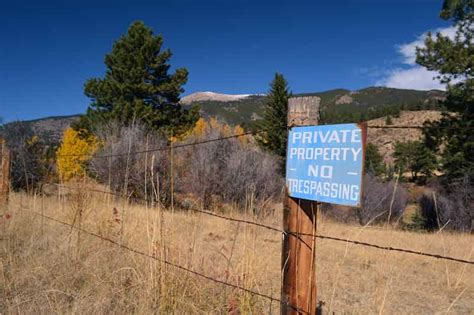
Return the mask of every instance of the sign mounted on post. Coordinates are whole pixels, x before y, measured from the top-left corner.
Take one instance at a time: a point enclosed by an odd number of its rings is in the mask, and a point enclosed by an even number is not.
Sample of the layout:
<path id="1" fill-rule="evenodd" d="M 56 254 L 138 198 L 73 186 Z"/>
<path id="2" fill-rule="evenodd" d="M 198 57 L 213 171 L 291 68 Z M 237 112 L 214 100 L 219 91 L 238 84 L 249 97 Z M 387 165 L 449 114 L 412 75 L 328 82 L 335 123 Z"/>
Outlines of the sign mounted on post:
<path id="1" fill-rule="evenodd" d="M 366 125 L 356 124 L 339 124 L 337 125 L 329 125 L 293 127 L 288 134 L 288 142 L 286 172 L 286 184 L 289 196 L 303 199 L 350 206 L 359 206 L 361 201 L 363 169 L 365 156 L 366 130 Z"/>

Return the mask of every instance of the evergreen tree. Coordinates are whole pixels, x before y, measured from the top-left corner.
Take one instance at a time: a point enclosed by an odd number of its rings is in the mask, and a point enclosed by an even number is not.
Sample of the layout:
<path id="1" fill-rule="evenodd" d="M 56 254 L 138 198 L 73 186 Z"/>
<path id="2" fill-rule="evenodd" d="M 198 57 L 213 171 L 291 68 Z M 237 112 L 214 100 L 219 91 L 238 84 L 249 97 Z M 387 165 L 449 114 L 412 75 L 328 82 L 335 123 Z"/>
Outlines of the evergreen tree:
<path id="1" fill-rule="evenodd" d="M 438 71 L 441 82 L 447 84 L 447 96 L 443 104 L 447 110 L 458 112 L 457 116 L 446 112 L 440 121 L 427 123 L 424 131 L 426 144 L 432 149 L 442 154 L 441 169 L 444 174 L 444 179 L 445 186 L 449 186 L 453 181 L 458 181 L 467 175 L 471 183 L 474 181 L 474 118 L 474 0 L 445 0 L 440 16 L 446 20 L 451 20 L 457 28 L 455 37 L 451 39 L 438 33 L 435 38 L 430 33 L 425 40 L 425 47 L 417 48 L 417 62 L 429 70 Z"/>
<path id="2" fill-rule="evenodd" d="M 265 132 L 261 133 L 257 139 L 258 143 L 265 149 L 280 157 L 282 162 L 282 168 L 283 174 L 285 169 L 287 142 L 287 122 L 288 100 L 290 94 L 287 82 L 282 74 L 276 73 L 274 78 L 270 85 L 270 90 L 268 94 L 268 99 L 264 113 L 264 119 L 262 123 Z"/>
<path id="3" fill-rule="evenodd" d="M 427 148 L 424 143 L 417 141 L 410 141 L 406 142 L 400 142 L 396 143 L 394 152 L 395 164 L 396 169 L 401 173 L 407 171 L 411 172 L 413 182 L 419 180 L 419 175 L 423 176 L 424 181 L 432 175 L 432 171 L 435 167 L 436 158 L 432 151 Z"/>
<path id="4" fill-rule="evenodd" d="M 386 116 L 385 123 L 385 125 L 392 125 L 393 123 L 391 115 L 387 115 L 389 116 Z"/>
<path id="5" fill-rule="evenodd" d="M 376 176 L 380 176 L 384 173 L 385 169 L 385 164 L 384 164 L 382 155 L 379 152 L 377 146 L 371 143 L 367 143 L 366 150 L 364 168 L 366 173 L 370 173 Z"/>
<path id="6" fill-rule="evenodd" d="M 94 78 L 86 81 L 84 92 L 92 101 L 86 113 L 77 125 L 75 129 L 86 128 L 90 131 L 96 126 L 110 120 L 117 120 L 127 126 L 139 121 L 154 129 L 163 131 L 167 134 L 180 134 L 193 126 L 198 117 L 198 109 L 185 110 L 179 105 L 180 95 L 184 90 L 182 86 L 187 82 L 188 71 L 180 67 L 172 74 L 168 73 L 170 66 L 168 62 L 172 55 L 171 50 L 162 50 L 163 39 L 160 35 L 155 36 L 152 30 L 142 22 L 134 22 L 129 28 L 127 33 L 118 39 L 113 46 L 112 51 L 104 57 L 107 70 L 104 78 Z"/>

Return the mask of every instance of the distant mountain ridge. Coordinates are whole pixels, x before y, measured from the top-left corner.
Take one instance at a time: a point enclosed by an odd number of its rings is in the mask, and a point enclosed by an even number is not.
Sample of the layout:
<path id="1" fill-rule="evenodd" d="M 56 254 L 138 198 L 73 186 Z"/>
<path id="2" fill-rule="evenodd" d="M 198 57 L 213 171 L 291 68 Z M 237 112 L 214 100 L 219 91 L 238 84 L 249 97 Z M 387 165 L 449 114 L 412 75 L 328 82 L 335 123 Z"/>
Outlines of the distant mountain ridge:
<path id="1" fill-rule="evenodd" d="M 364 120 L 364 114 L 369 119 L 385 116 L 384 109 L 390 108 L 399 108 L 403 110 L 426 109 L 444 99 L 444 92 L 437 90 L 424 91 L 378 87 L 370 87 L 354 91 L 343 89 L 336 89 L 320 92 L 294 94 L 293 96 L 317 96 L 321 98 L 321 109 L 330 121 L 337 120 L 337 116 L 345 115 L 355 121 Z M 186 107 L 198 104 L 201 108 L 201 115 L 205 117 L 216 116 L 231 124 L 250 124 L 263 118 L 267 95 L 257 94 L 244 94 L 234 95 L 215 93 L 211 94 L 200 92 L 192 94 L 182 104 Z"/>
<path id="2" fill-rule="evenodd" d="M 79 119 L 80 115 L 68 115 L 66 116 L 50 116 L 31 120 L 23 121 L 31 130 L 34 134 L 50 142 L 55 143 L 60 142 L 64 132 L 70 125 Z M 4 125 L 6 126 L 17 122 L 9 122 Z"/>
<path id="3" fill-rule="evenodd" d="M 294 94 L 294 96 L 316 96 L 321 97 L 321 109 L 325 114 L 329 121 L 337 121 L 337 118 L 344 115 L 349 121 L 367 120 L 386 116 L 384 110 L 394 106 L 406 110 L 434 109 L 427 105 L 435 104 L 444 98 L 444 92 L 436 90 L 427 91 L 409 90 L 379 87 L 370 87 L 354 91 L 343 89 L 336 89 L 320 92 Z M 267 101 L 267 96 L 260 94 L 227 94 L 211 92 L 197 92 L 182 98 L 181 103 L 185 108 L 195 105 L 200 105 L 202 117 L 217 117 L 232 125 L 240 124 L 245 127 L 250 128 L 263 118 L 265 105 Z M 80 115 L 72 115 L 68 116 L 54 116 L 25 121 L 31 127 L 35 134 L 57 141 L 60 140 L 65 129 L 78 119 Z M 363 115 L 368 115 L 365 120 Z"/>
<path id="4" fill-rule="evenodd" d="M 181 104 L 185 105 L 189 105 L 195 102 L 204 101 L 220 101 L 224 102 L 240 100 L 252 95 L 250 94 L 229 94 L 217 93 L 208 91 L 206 92 L 196 92 L 181 98 Z"/>

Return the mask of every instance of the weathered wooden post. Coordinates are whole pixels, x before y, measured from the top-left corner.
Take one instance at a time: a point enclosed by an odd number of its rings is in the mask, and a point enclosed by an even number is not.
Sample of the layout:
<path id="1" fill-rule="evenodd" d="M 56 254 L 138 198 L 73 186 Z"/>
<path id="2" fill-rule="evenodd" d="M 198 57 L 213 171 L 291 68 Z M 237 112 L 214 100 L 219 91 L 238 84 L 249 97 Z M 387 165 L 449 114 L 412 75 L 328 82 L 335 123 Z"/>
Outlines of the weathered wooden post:
<path id="1" fill-rule="evenodd" d="M 296 314 L 300 313 L 309 314 L 316 314 L 317 305 L 316 274 L 315 266 L 316 250 L 315 244 L 316 226 L 317 202 L 313 201 L 289 197 L 287 188 L 284 204 L 283 227 L 285 232 L 282 251 L 282 274 L 283 272 L 281 314 Z M 320 97 L 295 97 L 289 99 L 288 110 L 288 128 L 299 126 L 318 125 L 319 115 Z"/>
<path id="2" fill-rule="evenodd" d="M 7 206 L 8 202 L 10 183 L 10 152 L 4 139 L 0 137 L 0 210 L 5 211 Z"/>

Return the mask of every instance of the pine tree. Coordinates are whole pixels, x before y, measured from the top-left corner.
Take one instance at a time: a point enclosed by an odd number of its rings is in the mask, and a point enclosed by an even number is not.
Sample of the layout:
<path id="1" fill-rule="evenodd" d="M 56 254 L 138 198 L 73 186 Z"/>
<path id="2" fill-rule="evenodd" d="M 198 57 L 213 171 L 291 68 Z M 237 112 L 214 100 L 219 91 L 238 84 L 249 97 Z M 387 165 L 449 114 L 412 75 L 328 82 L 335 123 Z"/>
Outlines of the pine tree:
<path id="1" fill-rule="evenodd" d="M 441 121 L 428 123 L 424 131 L 426 144 L 432 149 L 442 154 L 441 169 L 444 174 L 444 182 L 447 187 L 456 181 L 460 181 L 463 177 L 468 176 L 470 182 L 474 184 L 474 133 L 472 129 L 474 124 L 474 0 L 445 0 L 440 16 L 446 20 L 451 20 L 457 28 L 456 35 L 451 39 L 438 33 L 434 39 L 430 33 L 425 40 L 425 47 L 417 48 L 417 62 L 429 70 L 438 71 L 441 82 L 447 84 L 447 96 L 443 104 L 447 110 L 458 112 L 457 116 L 445 112 Z"/>
<path id="2" fill-rule="evenodd" d="M 285 169 L 287 142 L 287 122 L 288 100 L 290 94 L 287 82 L 282 74 L 276 73 L 274 78 L 270 85 L 270 90 L 268 94 L 268 100 L 265 107 L 264 118 L 262 125 L 265 132 L 261 133 L 257 139 L 258 143 L 265 149 L 281 158 L 281 169 L 284 174 Z"/>
<path id="3" fill-rule="evenodd" d="M 136 122 L 141 122 L 154 129 L 163 131 L 167 134 L 180 134 L 193 126 L 198 117 L 198 109 L 185 110 L 179 105 L 180 95 L 184 90 L 182 86 L 187 82 L 188 70 L 179 67 L 172 75 L 168 73 L 170 68 L 169 61 L 172 55 L 171 50 L 162 50 L 163 38 L 159 35 L 155 36 L 152 30 L 142 22 L 138 21 L 133 23 L 129 28 L 127 33 L 118 39 L 113 46 L 112 51 L 104 57 L 107 70 L 104 78 L 96 78 L 90 79 L 86 82 L 84 92 L 92 101 L 85 115 L 75 128 L 85 127 L 90 131 L 96 126 L 110 120 L 117 120 L 126 125 L 130 125 Z"/>
<path id="4" fill-rule="evenodd" d="M 385 169 L 385 166 L 382 155 L 380 154 L 378 149 L 377 146 L 371 143 L 367 143 L 366 150 L 364 168 L 366 173 L 370 173 L 376 176 L 380 176 L 384 173 Z"/>
<path id="5" fill-rule="evenodd" d="M 395 149 L 393 154 L 395 161 L 395 168 L 402 174 L 407 171 L 411 172 L 412 181 L 418 181 L 421 174 L 423 182 L 432 175 L 432 172 L 435 167 L 436 158 L 432 151 L 430 151 L 421 141 L 409 141 L 405 142 L 397 142 L 395 145 Z"/>

